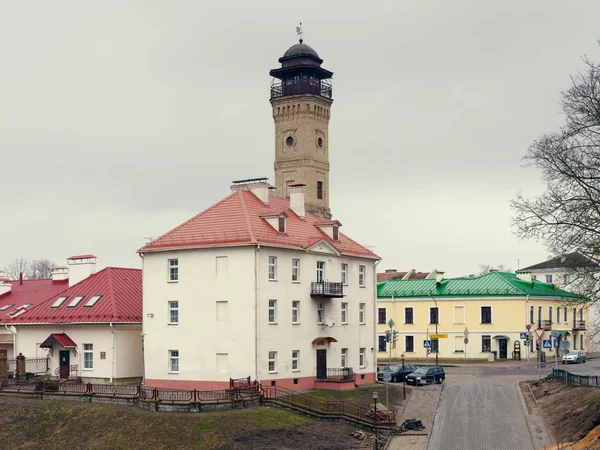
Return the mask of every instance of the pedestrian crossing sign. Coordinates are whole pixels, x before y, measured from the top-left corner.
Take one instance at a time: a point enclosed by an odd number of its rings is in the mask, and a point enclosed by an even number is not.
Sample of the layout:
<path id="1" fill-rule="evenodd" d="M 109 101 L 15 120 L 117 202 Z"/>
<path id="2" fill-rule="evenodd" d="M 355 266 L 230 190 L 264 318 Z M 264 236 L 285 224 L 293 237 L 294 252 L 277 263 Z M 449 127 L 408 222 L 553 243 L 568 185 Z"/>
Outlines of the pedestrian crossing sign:
<path id="1" fill-rule="evenodd" d="M 430 348 L 431 346 L 431 340 L 424 340 L 424 348 Z"/>

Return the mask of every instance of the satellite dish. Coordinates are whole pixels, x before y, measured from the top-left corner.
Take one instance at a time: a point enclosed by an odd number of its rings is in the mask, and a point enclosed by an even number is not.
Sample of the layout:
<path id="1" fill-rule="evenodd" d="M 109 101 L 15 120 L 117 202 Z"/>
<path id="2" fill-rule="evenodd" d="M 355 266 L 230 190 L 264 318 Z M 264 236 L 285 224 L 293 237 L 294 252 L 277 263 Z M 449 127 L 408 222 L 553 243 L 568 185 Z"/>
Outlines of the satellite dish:
<path id="1" fill-rule="evenodd" d="M 332 327 L 335 323 L 334 318 L 330 316 L 326 318 L 328 319 L 327 320 L 326 323 L 328 327 Z"/>

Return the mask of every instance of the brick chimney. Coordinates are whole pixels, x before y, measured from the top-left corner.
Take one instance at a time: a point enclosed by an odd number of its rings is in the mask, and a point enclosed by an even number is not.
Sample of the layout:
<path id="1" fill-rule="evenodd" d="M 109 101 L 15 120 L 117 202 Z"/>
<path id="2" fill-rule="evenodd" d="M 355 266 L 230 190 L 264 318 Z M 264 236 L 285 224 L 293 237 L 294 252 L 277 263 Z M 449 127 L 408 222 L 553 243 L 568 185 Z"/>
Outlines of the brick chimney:
<path id="1" fill-rule="evenodd" d="M 306 185 L 301 183 L 288 186 L 288 191 L 290 198 L 290 209 L 297 215 L 301 218 L 305 218 L 305 191 Z"/>
<path id="2" fill-rule="evenodd" d="M 87 255 L 78 255 L 67 258 L 68 267 L 68 273 L 69 287 L 70 287 L 85 279 L 96 272 L 96 256 L 89 254 Z"/>

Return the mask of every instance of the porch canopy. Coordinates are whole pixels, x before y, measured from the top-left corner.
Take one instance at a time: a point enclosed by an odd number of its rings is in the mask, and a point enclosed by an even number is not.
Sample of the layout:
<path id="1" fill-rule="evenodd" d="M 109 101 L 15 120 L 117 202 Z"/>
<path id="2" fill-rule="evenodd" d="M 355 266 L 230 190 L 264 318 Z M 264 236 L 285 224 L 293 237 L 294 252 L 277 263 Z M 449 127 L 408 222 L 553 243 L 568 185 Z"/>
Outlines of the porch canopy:
<path id="1" fill-rule="evenodd" d="M 497 335 L 492 338 L 494 339 L 504 339 L 509 340 L 510 338 L 508 336 L 504 335 Z"/>
<path id="2" fill-rule="evenodd" d="M 331 342 L 337 342 L 337 340 L 335 338 L 331 337 L 316 337 L 312 342 L 313 345 L 323 345 L 328 344 Z"/>
<path id="3" fill-rule="evenodd" d="M 62 346 L 67 349 L 73 349 L 77 348 L 77 344 L 65 333 L 55 334 L 51 334 L 44 342 L 40 344 L 40 348 L 52 348 L 54 344 L 58 344 Z"/>

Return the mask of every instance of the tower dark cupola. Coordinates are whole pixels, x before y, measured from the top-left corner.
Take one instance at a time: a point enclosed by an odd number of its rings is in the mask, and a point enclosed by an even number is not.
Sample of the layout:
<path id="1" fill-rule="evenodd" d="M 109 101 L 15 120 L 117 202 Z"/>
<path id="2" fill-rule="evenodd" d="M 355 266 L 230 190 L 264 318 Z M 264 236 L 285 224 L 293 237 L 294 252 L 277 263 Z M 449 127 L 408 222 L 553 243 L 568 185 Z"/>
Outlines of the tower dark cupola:
<path id="1" fill-rule="evenodd" d="M 331 79 L 334 73 L 322 67 L 323 61 L 315 50 L 306 44 L 300 39 L 298 43 L 289 48 L 279 60 L 282 67 L 270 70 L 270 74 L 274 79 L 271 86 L 270 102 L 272 106 L 275 125 L 275 183 L 278 195 L 289 198 L 289 187 L 296 184 L 306 184 L 306 210 L 324 219 L 331 219 L 329 205 L 329 185 L 328 126 L 331 106 L 333 101 Z"/>

